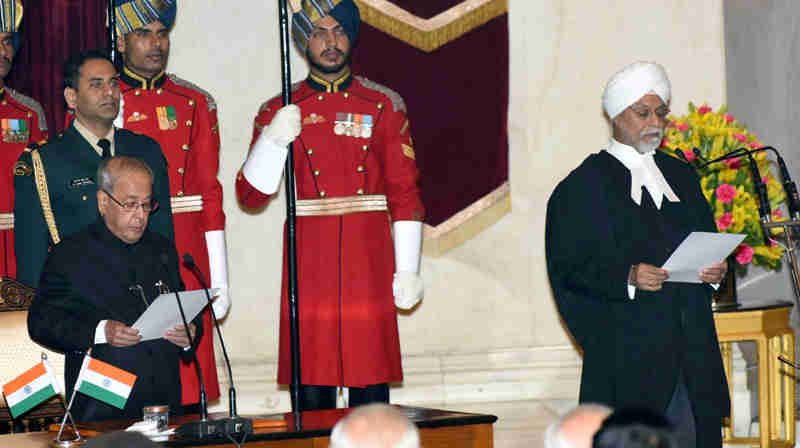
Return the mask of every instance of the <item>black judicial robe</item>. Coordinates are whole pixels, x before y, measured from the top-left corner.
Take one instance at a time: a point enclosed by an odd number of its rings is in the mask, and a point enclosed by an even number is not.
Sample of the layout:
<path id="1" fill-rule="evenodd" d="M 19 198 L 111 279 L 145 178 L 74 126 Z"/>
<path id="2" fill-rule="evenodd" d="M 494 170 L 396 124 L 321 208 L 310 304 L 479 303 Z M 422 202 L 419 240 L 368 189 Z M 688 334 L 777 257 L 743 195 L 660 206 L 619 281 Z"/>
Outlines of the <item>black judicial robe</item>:
<path id="1" fill-rule="evenodd" d="M 34 341 L 66 355 L 65 376 L 67 399 L 69 400 L 86 351 L 92 347 L 92 356 L 138 376 L 124 409 L 120 410 L 80 393 L 75 398 L 71 414 L 80 422 L 117 418 L 141 418 L 143 405 L 169 404 L 171 413 L 180 412 L 181 390 L 178 359 L 189 360 L 192 354 L 162 338 L 138 343 L 134 346 L 119 348 L 106 344 L 94 344 L 95 329 L 101 320 L 118 320 L 129 326 L 145 311 L 146 305 L 140 296 L 128 290 L 133 285 L 140 284 L 149 303 L 158 295 L 154 285 L 160 280 L 174 287 L 182 288 L 178 274 L 178 257 L 173 243 L 159 234 L 147 230 L 136 244 L 126 244 L 109 231 L 101 218 L 86 229 L 72 235 L 53 248 L 45 264 L 37 294 L 28 315 L 28 332 Z M 202 333 L 202 318 L 193 320 L 198 327 L 196 341 Z M 168 256 L 168 268 L 164 267 L 161 258 L 164 253 Z"/>
<path id="2" fill-rule="evenodd" d="M 607 151 L 590 156 L 558 185 L 548 201 L 546 228 L 546 253 L 549 278 L 560 314 L 584 354 L 579 402 L 599 402 L 615 407 L 644 407 L 663 413 L 668 405 L 680 373 L 684 376 L 695 415 L 710 417 L 724 417 L 730 414 L 730 400 L 711 308 L 712 289 L 709 285 L 665 282 L 661 291 L 651 292 L 637 290 L 633 301 L 629 299 L 627 282 L 630 266 L 642 262 L 660 267 L 691 231 L 717 232 L 713 216 L 700 188 L 699 180 L 693 168 L 681 161 L 657 151 L 655 161 L 680 201 L 673 203 L 664 198 L 659 211 L 644 187 L 641 206 L 635 204 L 630 196 L 631 180 L 630 171 Z"/>

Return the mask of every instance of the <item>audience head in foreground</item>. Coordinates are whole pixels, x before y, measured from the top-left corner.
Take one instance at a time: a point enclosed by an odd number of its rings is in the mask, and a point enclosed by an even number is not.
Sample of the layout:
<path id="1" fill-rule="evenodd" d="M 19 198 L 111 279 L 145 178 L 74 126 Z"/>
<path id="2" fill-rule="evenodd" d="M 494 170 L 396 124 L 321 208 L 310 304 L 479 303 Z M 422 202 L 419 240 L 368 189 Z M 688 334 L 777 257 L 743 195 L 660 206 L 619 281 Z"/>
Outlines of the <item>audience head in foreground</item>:
<path id="1" fill-rule="evenodd" d="M 357 408 L 337 423 L 332 431 L 330 442 L 330 448 L 420 448 L 419 430 L 406 416 L 403 412 L 393 406 L 382 404 L 371 404 Z"/>
<path id="2" fill-rule="evenodd" d="M 626 409 L 615 412 L 605 419 L 601 427 L 594 436 L 592 446 L 594 448 L 677 448 L 677 442 L 671 426 L 665 417 L 648 410 L 640 409 Z"/>
<path id="3" fill-rule="evenodd" d="M 593 404 L 589 403 L 580 405 L 565 415 L 557 422 L 550 425 L 547 429 L 545 435 L 545 448 L 590 448 L 592 445 L 592 438 L 607 417 L 612 413 L 612 409 L 602 404 Z"/>

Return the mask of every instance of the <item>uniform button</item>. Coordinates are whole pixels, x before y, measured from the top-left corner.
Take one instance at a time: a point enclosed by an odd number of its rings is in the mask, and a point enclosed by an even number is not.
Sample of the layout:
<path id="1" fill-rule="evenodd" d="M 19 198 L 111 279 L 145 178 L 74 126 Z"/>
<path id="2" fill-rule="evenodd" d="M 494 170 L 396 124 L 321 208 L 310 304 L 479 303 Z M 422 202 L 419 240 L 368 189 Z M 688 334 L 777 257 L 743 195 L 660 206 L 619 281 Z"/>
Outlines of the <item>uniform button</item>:
<path id="1" fill-rule="evenodd" d="M 362 172 L 364 171 L 364 167 L 361 165 L 360 164 L 357 168 L 357 172 Z"/>
<path id="2" fill-rule="evenodd" d="M 324 96 L 322 95 L 320 95 L 316 98 L 320 101 L 322 101 L 324 98 Z"/>
<path id="3" fill-rule="evenodd" d="M 188 144 L 184 144 L 183 143 L 182 148 L 184 151 L 189 151 L 190 148 Z"/>
<path id="4" fill-rule="evenodd" d="M 320 174 L 320 170 L 314 170 L 313 173 L 314 176 L 319 176 Z"/>
<path id="5" fill-rule="evenodd" d="M 189 106 L 194 106 L 195 104 L 194 100 L 189 100 Z"/>
<path id="6" fill-rule="evenodd" d="M 7 101 L 5 100 L 3 100 L 2 103 L 3 106 L 7 105 Z"/>
<path id="7" fill-rule="evenodd" d="M 364 192 L 363 188 L 359 188 L 357 191 L 358 196 L 359 195 L 363 195 L 364 193 Z"/>
<path id="8" fill-rule="evenodd" d="M 140 116 L 140 112 L 136 111 L 131 114 L 135 117 L 139 117 Z"/>
<path id="9" fill-rule="evenodd" d="M 178 191 L 176 195 L 179 197 L 182 197 L 184 195 L 183 191 Z"/>
<path id="10" fill-rule="evenodd" d="M 33 114 L 30 112 L 27 113 L 28 118 L 31 118 Z"/>
<path id="11" fill-rule="evenodd" d="M 313 149 L 309 148 L 307 151 L 308 156 L 309 155 L 312 155 L 313 153 Z"/>
<path id="12" fill-rule="evenodd" d="M 141 93 L 141 91 L 137 89 L 134 94 L 137 96 L 139 96 Z"/>
<path id="13" fill-rule="evenodd" d="M 158 88 L 156 92 L 158 95 L 162 94 L 163 90 L 160 88 L 159 89 Z"/>
<path id="14" fill-rule="evenodd" d="M 86 195 L 82 195 L 81 199 L 84 201 L 88 200 L 87 199 L 87 196 Z"/>
<path id="15" fill-rule="evenodd" d="M 179 167 L 178 170 L 177 170 L 179 174 L 184 174 L 185 170 L 183 167 Z"/>
<path id="16" fill-rule="evenodd" d="M 343 96 L 344 96 L 345 99 L 349 98 L 349 94 L 348 92 L 344 92 Z"/>
<path id="17" fill-rule="evenodd" d="M 368 145 L 363 145 L 361 149 L 363 150 L 361 151 L 367 152 L 368 150 Z"/>
<path id="18" fill-rule="evenodd" d="M 186 122 L 186 126 L 190 127 L 192 126 L 192 122 L 191 120 L 187 120 Z"/>
<path id="19" fill-rule="evenodd" d="M 380 111 L 383 107 L 383 104 L 382 103 L 378 103 L 377 106 L 377 107 Z"/>
<path id="20" fill-rule="evenodd" d="M 319 196 L 324 198 L 326 196 L 326 192 L 324 191 L 320 191 L 319 194 Z"/>

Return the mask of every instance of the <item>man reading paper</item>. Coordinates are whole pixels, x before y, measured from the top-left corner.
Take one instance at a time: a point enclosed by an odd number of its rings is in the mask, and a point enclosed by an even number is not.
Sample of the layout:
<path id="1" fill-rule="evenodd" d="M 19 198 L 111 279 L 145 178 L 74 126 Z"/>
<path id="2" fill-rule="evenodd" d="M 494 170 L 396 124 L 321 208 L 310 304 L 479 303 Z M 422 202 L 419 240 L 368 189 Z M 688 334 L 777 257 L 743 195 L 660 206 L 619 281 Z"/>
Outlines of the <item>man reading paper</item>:
<path id="1" fill-rule="evenodd" d="M 610 79 L 603 95 L 603 105 L 612 125 L 612 138 L 606 150 L 591 155 L 556 187 L 547 204 L 546 245 L 548 271 L 557 306 L 567 326 L 585 353 L 579 401 L 601 403 L 617 408 L 647 408 L 666 415 L 677 430 L 684 447 L 721 447 L 721 419 L 729 414 L 729 396 L 711 309 L 711 284 L 720 282 L 728 268 L 724 260 L 696 273 L 703 283 L 666 282 L 670 273 L 660 267 L 686 236 L 693 231 L 716 232 L 713 216 L 700 188 L 699 180 L 691 165 L 656 151 L 662 140 L 670 97 L 670 83 L 661 65 L 639 61 L 626 67 Z"/>

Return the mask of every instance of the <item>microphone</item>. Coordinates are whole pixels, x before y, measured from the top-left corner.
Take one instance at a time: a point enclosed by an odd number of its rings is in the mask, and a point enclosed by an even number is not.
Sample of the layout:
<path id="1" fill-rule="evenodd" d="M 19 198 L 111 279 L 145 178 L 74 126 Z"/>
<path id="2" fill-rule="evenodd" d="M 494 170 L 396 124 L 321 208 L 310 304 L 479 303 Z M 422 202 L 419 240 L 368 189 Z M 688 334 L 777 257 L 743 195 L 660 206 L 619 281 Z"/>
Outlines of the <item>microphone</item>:
<path id="1" fill-rule="evenodd" d="M 698 148 L 694 147 L 692 150 L 696 158 L 700 161 L 706 163 L 706 165 L 710 163 L 704 158 Z"/>
<path id="2" fill-rule="evenodd" d="M 691 163 L 688 159 L 684 153 L 680 148 L 676 148 L 674 151 L 674 154 L 679 158 L 688 164 L 692 164 Z"/>
<path id="3" fill-rule="evenodd" d="M 239 417 L 236 410 L 236 394 L 231 365 L 219 324 L 218 320 L 213 309 L 212 303 L 207 284 L 204 276 L 194 261 L 193 257 L 188 253 L 183 254 L 183 264 L 194 273 L 200 282 L 206 296 L 208 303 L 208 307 L 212 316 L 219 338 L 230 380 L 229 395 L 229 418 L 216 421 L 222 424 L 226 434 L 233 434 L 237 433 L 252 434 L 253 430 L 252 420 L 250 419 Z"/>
<path id="4" fill-rule="evenodd" d="M 202 376 L 202 372 L 196 354 L 194 342 L 189 331 L 189 327 L 185 317 L 184 310 L 177 290 L 171 282 L 168 285 L 175 295 L 179 310 L 185 329 L 188 338 L 190 342 L 190 348 L 194 362 L 199 381 L 200 389 L 200 394 L 201 420 L 187 423 L 181 426 L 177 429 L 176 434 L 179 438 L 196 440 L 203 439 L 217 435 L 217 424 L 208 420 L 207 398 Z M 161 253 L 160 260 L 162 265 L 167 275 L 167 280 L 169 283 L 169 256 L 165 253 Z"/>
<path id="5" fill-rule="evenodd" d="M 791 219 L 795 220 L 800 219 L 800 197 L 795 183 L 791 178 L 787 167 L 783 159 L 775 148 L 768 146 L 761 149 L 770 149 L 775 153 L 781 176 L 783 182 L 782 184 L 787 197 L 787 203 Z"/>

